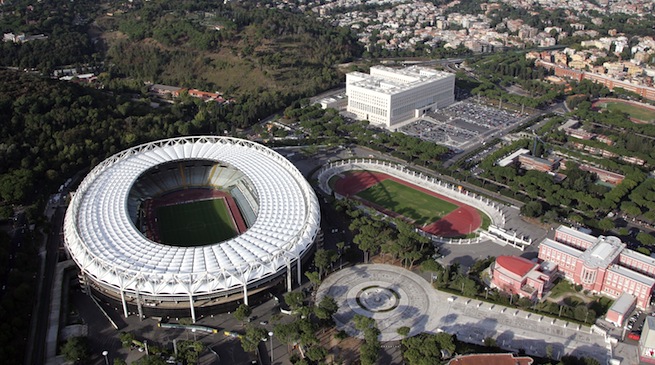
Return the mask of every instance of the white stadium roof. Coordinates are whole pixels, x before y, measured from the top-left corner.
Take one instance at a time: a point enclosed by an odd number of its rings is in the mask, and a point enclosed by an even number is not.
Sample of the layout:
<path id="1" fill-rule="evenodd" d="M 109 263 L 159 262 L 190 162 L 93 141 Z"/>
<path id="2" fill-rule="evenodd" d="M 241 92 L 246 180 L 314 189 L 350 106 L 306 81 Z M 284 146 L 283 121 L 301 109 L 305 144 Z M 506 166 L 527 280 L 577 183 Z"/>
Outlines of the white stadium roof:
<path id="1" fill-rule="evenodd" d="M 117 290 L 165 297 L 220 293 L 267 278 L 286 268 L 287 263 L 296 260 L 314 241 L 319 229 L 320 219 L 319 205 L 313 190 L 298 170 L 285 158 L 268 148 L 246 140 L 211 136 L 176 138 L 149 143 L 129 149 L 111 157 L 93 169 L 80 185 L 67 211 L 64 226 L 65 244 L 69 252 L 81 269 L 95 281 Z M 193 247 L 180 247 L 161 244 L 147 239 L 135 226 L 128 212 L 128 198 L 131 188 L 140 175 L 154 167 L 168 162 L 181 160 L 208 160 L 227 163 L 244 173 L 251 182 L 259 199 L 259 211 L 256 221 L 246 232 L 232 239 L 215 244 Z"/>

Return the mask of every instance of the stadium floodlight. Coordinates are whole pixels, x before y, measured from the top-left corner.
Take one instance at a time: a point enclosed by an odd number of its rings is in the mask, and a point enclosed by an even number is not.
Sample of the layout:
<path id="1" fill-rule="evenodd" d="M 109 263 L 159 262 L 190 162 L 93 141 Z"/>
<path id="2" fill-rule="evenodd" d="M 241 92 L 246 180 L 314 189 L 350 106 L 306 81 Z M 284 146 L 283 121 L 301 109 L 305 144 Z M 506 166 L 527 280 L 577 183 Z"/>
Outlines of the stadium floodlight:
<path id="1" fill-rule="evenodd" d="M 148 143 L 125 150 L 103 161 L 88 174 L 77 189 L 66 213 L 64 224 L 64 240 L 67 251 L 80 268 L 83 279 L 93 287 L 112 297 L 122 301 L 125 316 L 128 316 L 127 302 L 138 305 L 140 312 L 144 304 L 161 306 L 167 303 L 190 302 L 191 313 L 195 322 L 194 300 L 200 298 L 205 302 L 242 292 L 246 304 L 248 287 L 260 286 L 281 276 L 295 264 L 301 279 L 300 260 L 317 238 L 320 226 L 320 214 L 318 201 L 313 190 L 298 170 L 285 158 L 271 149 L 250 141 L 228 137 L 202 136 L 175 138 Z M 225 165 L 240 172 L 244 178 L 257 207 L 255 219 L 245 232 L 228 240 L 194 247 L 183 247 L 163 244 L 147 238 L 136 225 L 130 203 L 141 201 L 139 197 L 134 197 L 135 186 L 142 175 L 161 166 L 177 162 L 183 164 L 190 161 L 208 161 L 217 165 Z M 290 273 L 287 277 L 287 286 L 291 281 Z M 181 184 L 172 188 L 184 188 Z"/>

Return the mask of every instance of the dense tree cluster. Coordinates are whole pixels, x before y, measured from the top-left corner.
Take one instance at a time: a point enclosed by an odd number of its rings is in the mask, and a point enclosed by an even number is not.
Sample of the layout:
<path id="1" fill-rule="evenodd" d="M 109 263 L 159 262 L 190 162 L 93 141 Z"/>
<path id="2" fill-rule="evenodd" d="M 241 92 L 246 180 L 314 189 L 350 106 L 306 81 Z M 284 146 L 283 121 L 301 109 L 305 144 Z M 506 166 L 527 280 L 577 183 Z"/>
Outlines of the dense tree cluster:
<path id="1" fill-rule="evenodd" d="M 360 361 L 361 365 L 374 365 L 379 357 L 379 351 L 381 347 L 381 344 L 379 340 L 380 330 L 378 329 L 376 321 L 372 318 L 367 317 L 356 313 L 353 319 L 355 328 L 363 334 L 364 342 L 360 349 Z"/>
<path id="2" fill-rule="evenodd" d="M 226 118 L 240 127 L 246 127 L 301 97 L 312 95 L 337 85 L 341 77 L 334 66 L 359 56 L 362 50 L 348 28 L 337 28 L 314 19 L 306 14 L 258 6 L 254 1 L 224 3 L 187 1 L 177 2 L 154 1 L 143 3 L 141 8 L 118 17 L 118 28 L 130 38 L 112 40 L 108 46 L 107 57 L 112 77 L 131 77 L 139 80 L 219 91 L 238 97 L 235 105 L 226 107 Z"/>
<path id="3" fill-rule="evenodd" d="M 472 94 L 485 96 L 492 99 L 506 101 L 518 105 L 523 105 L 534 108 L 548 105 L 563 94 L 563 88 L 559 86 L 550 84 L 543 81 L 544 77 L 552 73 L 542 67 L 535 67 L 534 60 L 528 60 L 523 53 L 505 53 L 501 54 L 469 60 L 468 64 L 476 70 L 477 81 L 469 86 Z M 517 84 L 530 95 L 511 93 L 506 89 Z"/>
<path id="4" fill-rule="evenodd" d="M 408 365 L 428 365 L 442 363 L 441 349 L 452 355 L 455 351 L 455 339 L 453 335 L 443 332 L 434 334 L 423 333 L 413 337 L 406 338 L 402 340 L 403 352 L 403 357 Z"/>
<path id="5" fill-rule="evenodd" d="M 617 208 L 627 199 L 630 192 L 646 179 L 646 175 L 637 168 L 624 164 L 613 163 L 620 173 L 625 174 L 626 178 L 613 189 L 596 183 L 597 177 L 593 174 L 579 169 L 578 164 L 571 160 L 566 161 L 566 170 L 559 171 L 567 176 L 563 181 L 557 181 L 551 176 L 543 172 L 533 170 L 525 171 L 517 165 L 511 165 L 503 167 L 494 164 L 497 160 L 520 148 L 528 148 L 533 147 L 533 142 L 528 140 L 521 140 L 501 148 L 493 153 L 480 163 L 480 167 L 485 170 L 482 176 L 509 187 L 513 191 L 520 192 L 535 200 L 522 207 L 522 213 L 528 216 L 540 216 L 549 211 L 549 207 L 559 207 L 572 209 L 590 218 L 594 218 Z M 566 154 L 572 154 L 566 149 L 561 150 Z M 587 156 L 580 156 L 584 161 Z M 609 228 L 607 223 L 604 228 Z"/>
<path id="6" fill-rule="evenodd" d="M 284 116 L 284 122 L 298 128 L 302 133 L 299 137 L 304 137 L 307 142 L 346 144 L 350 142 L 358 143 L 408 161 L 426 166 L 438 166 L 443 156 L 449 152 L 448 148 L 434 143 L 422 140 L 414 136 L 410 136 L 400 132 L 393 132 L 368 126 L 366 121 L 362 122 L 347 122 L 333 109 L 323 109 L 317 104 L 307 106 L 305 102 L 297 101 L 285 109 Z"/>
<path id="7" fill-rule="evenodd" d="M 295 316 L 294 320 L 289 323 L 280 323 L 275 326 L 273 331 L 277 339 L 283 343 L 302 346 L 306 359 L 300 359 L 296 356 L 291 356 L 291 362 L 297 364 L 319 364 L 327 355 L 327 351 L 319 342 L 316 334 L 320 329 L 324 329 L 334 325 L 332 317 L 338 309 L 337 305 L 333 298 L 328 296 L 324 297 L 316 306 L 305 306 L 305 298 L 302 292 L 290 292 L 285 294 L 285 301 L 293 311 Z"/>
<path id="8" fill-rule="evenodd" d="M 198 100 L 191 100 L 174 105 L 170 110 L 152 110 L 147 102 L 128 99 L 108 93 L 84 88 L 72 83 L 63 83 L 36 77 L 32 75 L 10 71 L 0 71 L 0 115 L 4 116 L 5 123 L 0 124 L 0 200 L 5 203 L 30 204 L 47 192 L 53 192 L 68 177 L 80 169 L 89 168 L 108 156 L 136 143 L 174 136 L 209 131 L 207 122 L 195 119 L 196 115 L 210 106 Z"/>
<path id="9" fill-rule="evenodd" d="M 5 33 L 33 35 L 42 34 L 47 35 L 47 39 L 38 40 L 22 43 L 4 42 L 0 43 L 0 65 L 17 67 L 21 69 L 36 69 L 48 73 L 56 66 L 81 64 L 88 62 L 95 62 L 93 55 L 94 49 L 86 31 L 86 24 L 90 17 L 97 15 L 100 10 L 96 2 L 85 0 L 73 2 L 40 2 L 36 4 L 26 0 L 17 0 L 2 4 L 3 11 L 0 20 L 0 29 Z"/>
<path id="10" fill-rule="evenodd" d="M 34 258 L 38 256 L 40 241 L 35 242 L 30 232 L 26 230 L 19 248 L 11 248 L 11 239 L 6 232 L 0 230 L 0 267 L 7 270 L 6 288 L 2 288 L 5 294 L 0 297 L 0 318 L 6 318 L 0 324 L 0 356 L 4 363 L 23 363 L 24 358 L 33 306 L 32 302 L 35 296 L 35 292 L 37 287 L 35 274 L 38 270 L 38 265 Z M 12 270 L 8 270 L 10 259 L 10 255 L 13 255 Z"/>

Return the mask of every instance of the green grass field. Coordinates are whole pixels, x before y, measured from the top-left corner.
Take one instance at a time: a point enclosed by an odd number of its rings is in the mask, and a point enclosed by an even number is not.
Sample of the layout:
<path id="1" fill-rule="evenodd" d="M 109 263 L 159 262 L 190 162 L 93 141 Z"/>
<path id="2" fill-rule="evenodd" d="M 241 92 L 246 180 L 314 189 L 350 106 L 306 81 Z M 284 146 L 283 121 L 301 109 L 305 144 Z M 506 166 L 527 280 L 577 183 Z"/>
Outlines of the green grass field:
<path id="1" fill-rule="evenodd" d="M 156 210 L 161 243 L 183 247 L 204 245 L 223 241 L 236 236 L 237 230 L 233 223 L 226 203 L 224 199 L 215 199 L 161 207 Z"/>
<path id="2" fill-rule="evenodd" d="M 491 224 L 491 219 L 487 214 L 482 211 L 478 209 L 476 209 L 482 220 L 480 228 L 483 230 L 487 230 L 488 228 Z"/>
<path id="3" fill-rule="evenodd" d="M 436 221 L 447 214 L 458 208 L 456 205 L 437 198 L 399 183 L 392 180 L 385 180 L 358 193 L 357 196 L 386 209 L 402 215 L 410 219 L 414 220 L 417 225 L 421 226 Z"/>
<path id="4" fill-rule="evenodd" d="M 655 121 L 655 111 L 645 108 L 625 103 L 619 102 L 605 102 L 598 105 L 603 108 L 611 111 L 616 110 L 623 112 L 629 115 L 633 118 L 647 122 Z"/>

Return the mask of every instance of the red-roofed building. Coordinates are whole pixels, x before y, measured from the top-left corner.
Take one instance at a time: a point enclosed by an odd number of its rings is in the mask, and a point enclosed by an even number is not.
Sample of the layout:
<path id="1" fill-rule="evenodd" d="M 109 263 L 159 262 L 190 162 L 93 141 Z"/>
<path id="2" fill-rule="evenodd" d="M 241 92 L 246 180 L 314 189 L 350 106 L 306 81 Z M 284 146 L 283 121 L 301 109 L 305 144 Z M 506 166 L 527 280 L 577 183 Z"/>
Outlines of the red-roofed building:
<path id="1" fill-rule="evenodd" d="M 517 357 L 510 353 L 506 354 L 475 354 L 459 356 L 449 361 L 447 365 L 530 365 L 533 363 L 533 359 L 527 356 Z"/>
<path id="2" fill-rule="evenodd" d="M 492 268 L 492 273 L 491 286 L 503 291 L 533 300 L 542 298 L 544 291 L 551 283 L 555 276 L 556 271 L 552 265 L 544 264 L 541 265 L 521 257 L 513 256 L 498 256 Z"/>

